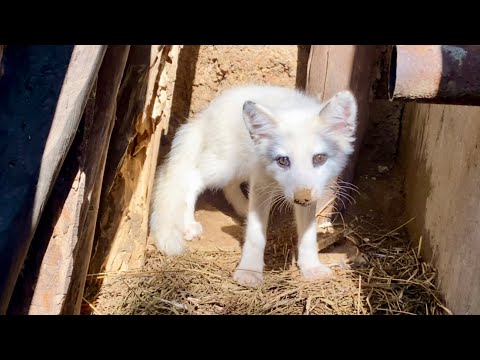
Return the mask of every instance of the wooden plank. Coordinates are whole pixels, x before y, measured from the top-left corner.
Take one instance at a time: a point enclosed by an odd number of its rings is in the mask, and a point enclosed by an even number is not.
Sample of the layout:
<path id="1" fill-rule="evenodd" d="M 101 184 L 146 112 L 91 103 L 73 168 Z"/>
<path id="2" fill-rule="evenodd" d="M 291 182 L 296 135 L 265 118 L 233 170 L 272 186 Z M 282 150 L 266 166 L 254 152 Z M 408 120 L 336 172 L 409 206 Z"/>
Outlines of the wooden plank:
<path id="1" fill-rule="evenodd" d="M 378 52 L 376 46 L 364 45 L 312 45 L 308 66 L 306 92 L 314 95 L 323 101 L 327 100 L 339 91 L 348 89 L 352 91 L 357 99 L 358 104 L 357 133 L 354 153 L 341 177 L 344 181 L 352 182 L 359 152 L 369 121 L 369 104 L 371 98 L 375 67 Z M 321 223 L 332 216 L 326 215 L 332 212 L 332 206 L 327 206 L 318 218 Z M 318 211 L 334 194 L 332 192 L 327 194 L 320 205 Z M 340 201 L 337 205 L 337 209 L 341 210 L 343 205 Z"/>
<path id="2" fill-rule="evenodd" d="M 116 100 L 119 87 L 129 50 L 129 46 L 109 46 L 107 50 L 99 72 L 93 116 L 85 116 L 85 126 L 82 139 L 75 151 L 75 158 L 80 159 L 75 176 L 74 185 L 70 187 L 65 201 L 59 209 L 60 213 L 53 225 L 53 231 L 48 243 L 46 251 L 43 256 L 38 276 L 35 283 L 35 288 L 28 311 L 29 314 L 78 314 L 80 310 L 81 299 L 90 257 L 95 226 L 106 155 L 115 118 Z"/>
<path id="3" fill-rule="evenodd" d="M 315 45 L 311 45 L 308 63 L 306 86 L 306 93 L 317 97 L 323 102 L 325 98 L 324 94 L 325 84 L 327 78 L 327 74 L 330 45 L 323 46 Z"/>
<path id="4" fill-rule="evenodd" d="M 150 45 L 135 45 L 131 46 L 124 74 L 118 96 L 117 119 L 115 123 L 107 156 L 108 160 L 106 164 L 102 189 L 102 193 L 107 194 L 109 193 L 113 185 L 116 174 L 117 175 L 125 157 L 130 144 L 137 134 L 135 126 L 137 121 L 137 117 L 142 113 L 146 103 L 147 81 L 153 77 L 149 76 L 151 47 Z"/>
<path id="5" fill-rule="evenodd" d="M 156 84 L 151 93 L 153 106 L 146 106 L 142 116 L 137 123 L 137 135 L 135 147 L 132 151 L 133 156 L 128 158 L 125 169 L 130 173 L 135 173 L 138 177 L 126 210 L 123 215 L 112 243 L 112 247 L 105 262 L 105 271 L 125 270 L 139 268 L 143 265 L 145 252 L 148 241 L 148 220 L 150 207 L 149 202 L 156 168 L 161 137 L 163 130 L 167 128 L 172 102 L 180 45 L 168 46 L 161 50 L 153 61 L 152 73 L 157 66 Z"/>
<path id="6" fill-rule="evenodd" d="M 89 177 L 91 182 L 87 182 L 87 194 L 91 194 L 90 199 L 83 208 L 88 213 L 81 229 L 79 239 L 79 249 L 75 257 L 75 263 L 67 295 L 62 310 L 62 314 L 79 314 L 92 250 L 94 236 L 97 220 L 103 178 L 109 145 L 116 117 L 117 99 L 119 89 L 130 49 L 129 45 L 109 46 L 99 74 L 98 90 L 95 106 L 95 119 L 91 129 L 91 136 L 88 140 L 86 167 L 87 181 Z"/>
<path id="7" fill-rule="evenodd" d="M 103 181 L 99 208 L 100 218 L 108 217 L 112 211 L 111 200 L 109 195 L 126 157 L 129 147 L 137 135 L 136 126 L 138 118 L 142 113 L 146 103 L 147 81 L 151 78 L 150 74 L 152 46 L 148 45 L 135 45 L 131 47 L 129 56 L 118 96 L 118 106 L 116 114 L 117 118 L 113 131 L 108 152 Z M 97 228 L 89 271 L 94 273 L 99 272 L 108 253 L 113 235 L 100 236 L 105 230 L 99 221 Z M 119 213 L 127 204 L 123 203 L 123 195 L 117 199 Z M 112 218 L 106 225 L 110 228 L 115 228 L 115 224 Z M 121 215 L 117 214 L 118 222 Z"/>
<path id="8" fill-rule="evenodd" d="M 24 166 L 7 174 L 5 183 L 1 178 L 0 183 L 9 187 L 8 191 L 2 192 L 0 202 L 11 207 L 7 212 L 0 211 L 3 216 L 0 220 L 0 314 L 5 313 L 17 279 L 40 218 L 61 167 L 74 138 L 91 89 L 97 74 L 106 49 L 104 45 L 86 46 L 74 46 L 69 55 L 69 62 L 66 72 L 60 67 L 53 68 L 46 74 L 42 74 L 42 64 L 47 67 L 55 63 L 66 47 L 50 47 L 46 46 L 26 47 L 21 50 L 35 62 L 25 64 L 26 59 L 18 59 L 20 63 L 12 62 L 18 72 L 9 76 L 4 75 L 0 84 L 0 92 L 9 95 L 0 100 L 1 110 L 0 119 L 3 126 L 9 126 L 17 121 L 23 121 L 25 126 L 34 125 L 37 117 L 44 116 L 39 122 L 45 132 L 46 141 L 42 143 L 42 132 L 32 127 L 30 136 L 16 139 L 10 138 L 10 142 L 16 141 L 12 155 Z M 29 109 L 32 102 L 37 106 L 24 118 L 18 119 L 22 109 L 17 113 L 14 106 Z M 63 71 L 63 80 L 58 88 L 58 99 L 53 87 L 56 83 L 59 71 Z M 19 56 L 12 46 L 11 57 Z M 28 142 L 34 137 L 35 147 Z M 10 45 L 3 55 L 8 57 Z M 43 86 L 36 86 L 37 82 Z M 14 75 L 18 80 L 12 79 Z"/>
<path id="9" fill-rule="evenodd" d="M 97 250 L 89 271 L 95 273 L 102 271 L 112 271 L 138 268 L 142 266 L 148 238 L 148 223 L 150 194 L 157 162 L 158 154 L 162 132 L 168 125 L 180 45 L 160 47 L 153 46 L 153 52 L 158 51 L 151 59 L 149 78 L 156 80 L 147 87 L 147 96 L 145 100 L 145 106 L 135 118 L 135 139 L 131 142 L 124 160 L 116 176 L 114 184 L 108 194 L 102 193 L 102 201 L 105 205 L 101 214 L 97 228 L 96 240 L 98 244 Z"/>
<path id="10" fill-rule="evenodd" d="M 71 245 L 70 238 L 75 236 L 78 232 L 78 209 L 85 192 L 85 174 L 83 170 L 85 166 L 85 140 L 94 120 L 95 97 L 97 80 L 95 81 L 74 139 L 45 207 L 33 238 L 21 273 L 17 281 L 8 311 L 9 314 L 29 314 L 33 309 L 40 314 L 53 303 L 62 302 L 61 290 L 65 285 L 65 280 L 62 276 L 70 271 L 63 258 L 73 252 L 72 248 L 62 249 L 60 244 Z M 55 314 L 52 310 L 49 314 Z"/>
<path id="11" fill-rule="evenodd" d="M 405 179 L 404 183 L 406 208 L 405 219 L 414 219 L 406 225 L 411 240 L 415 241 L 415 249 L 420 251 L 421 259 L 435 266 L 437 275 L 434 281 L 442 295 L 447 307 L 456 315 L 480 315 L 480 224 L 480 120 L 480 107 L 436 104 L 408 103 L 405 108 L 402 124 L 399 165 L 404 173 Z"/>

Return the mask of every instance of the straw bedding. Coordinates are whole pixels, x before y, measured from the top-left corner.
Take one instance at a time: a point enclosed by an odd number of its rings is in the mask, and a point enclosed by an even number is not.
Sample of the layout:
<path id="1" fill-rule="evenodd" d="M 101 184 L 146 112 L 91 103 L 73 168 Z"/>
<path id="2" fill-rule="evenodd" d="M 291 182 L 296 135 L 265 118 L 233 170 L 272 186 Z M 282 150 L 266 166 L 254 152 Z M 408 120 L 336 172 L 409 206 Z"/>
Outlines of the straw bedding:
<path id="1" fill-rule="evenodd" d="M 145 264 L 141 270 L 118 273 L 90 274 L 90 280 L 104 280 L 99 292 L 84 295 L 84 313 L 103 314 L 274 314 L 445 314 L 451 313 L 443 304 L 440 295 L 434 285 L 436 273 L 433 266 L 421 260 L 419 248 L 411 245 L 401 225 L 391 231 L 385 231 L 356 217 L 348 224 L 336 224 L 331 232 L 320 236 L 337 238 L 337 243 L 354 249 L 354 254 L 333 261 L 334 276 L 326 281 L 311 282 L 303 280 L 295 264 L 294 255 L 295 244 L 293 218 L 285 216 L 283 220 L 269 231 L 265 260 L 266 264 L 264 281 L 261 287 L 252 289 L 237 285 L 231 277 L 240 257 L 240 251 L 206 251 L 194 250 L 180 257 L 166 257 L 153 249 L 147 249 Z M 334 251 L 336 244 L 320 251 L 324 261 L 328 262 L 328 256 Z"/>

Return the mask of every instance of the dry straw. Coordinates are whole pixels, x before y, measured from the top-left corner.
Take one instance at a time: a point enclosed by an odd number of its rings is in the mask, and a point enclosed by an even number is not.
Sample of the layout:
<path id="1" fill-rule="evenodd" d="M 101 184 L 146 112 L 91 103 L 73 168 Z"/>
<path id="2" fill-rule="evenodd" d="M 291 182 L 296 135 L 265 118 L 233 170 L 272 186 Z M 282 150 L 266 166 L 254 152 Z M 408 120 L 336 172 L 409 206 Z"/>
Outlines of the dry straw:
<path id="1" fill-rule="evenodd" d="M 103 280 L 103 285 L 98 293 L 85 297 L 84 312 L 95 314 L 312 314 L 446 314 L 451 313 L 443 304 L 435 285 L 436 272 L 432 265 L 423 261 L 419 256 L 420 251 L 408 241 L 402 229 L 406 223 L 393 230 L 383 233 L 365 232 L 363 225 L 343 225 L 332 236 L 337 236 L 342 241 L 349 241 L 357 248 L 357 254 L 351 258 L 349 268 L 335 267 L 333 278 L 327 281 L 309 282 L 302 279 L 292 257 L 293 241 L 284 241 L 285 236 L 277 235 L 275 239 L 270 239 L 266 254 L 267 266 L 263 285 L 255 290 L 237 285 L 232 278 L 232 273 L 240 257 L 239 251 L 196 251 L 179 257 L 167 258 L 155 251 L 148 251 L 146 265 L 140 271 L 94 274 L 88 275 L 91 280 Z"/>

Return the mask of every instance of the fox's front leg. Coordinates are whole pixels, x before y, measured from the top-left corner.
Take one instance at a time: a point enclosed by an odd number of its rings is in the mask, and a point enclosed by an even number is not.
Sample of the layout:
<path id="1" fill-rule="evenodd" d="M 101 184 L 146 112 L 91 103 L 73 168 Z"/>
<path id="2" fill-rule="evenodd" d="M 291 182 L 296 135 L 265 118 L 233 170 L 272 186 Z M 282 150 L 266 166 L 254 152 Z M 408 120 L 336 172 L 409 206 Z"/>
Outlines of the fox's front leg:
<path id="1" fill-rule="evenodd" d="M 243 246 L 241 260 L 235 271 L 233 276 L 235 281 L 241 285 L 253 287 L 260 285 L 263 280 L 264 260 L 264 254 L 266 242 L 266 235 L 270 209 L 272 204 L 272 196 L 271 185 L 273 180 L 264 174 L 256 172 L 258 174 L 251 177 L 249 184 L 250 189 L 249 196 L 249 208 L 247 216 L 247 220 L 245 240 Z"/>
<path id="2" fill-rule="evenodd" d="M 317 233 L 317 224 L 315 215 L 316 211 L 315 205 L 304 207 L 295 204 L 295 214 L 298 237 L 298 259 L 297 263 L 303 276 L 309 280 L 313 280 L 330 277 L 332 270 L 326 265 L 320 262 L 318 254 Z"/>

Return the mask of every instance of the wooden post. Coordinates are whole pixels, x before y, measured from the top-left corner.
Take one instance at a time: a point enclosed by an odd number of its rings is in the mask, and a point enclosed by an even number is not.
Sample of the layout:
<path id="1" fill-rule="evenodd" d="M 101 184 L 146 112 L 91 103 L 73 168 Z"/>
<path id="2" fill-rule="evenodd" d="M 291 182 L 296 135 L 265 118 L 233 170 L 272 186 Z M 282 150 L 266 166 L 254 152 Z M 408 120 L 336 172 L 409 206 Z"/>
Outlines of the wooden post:
<path id="1" fill-rule="evenodd" d="M 116 113 L 118 92 L 128 56 L 130 46 L 109 46 L 104 61 L 100 70 L 96 97 L 94 122 L 90 129 L 90 138 L 87 139 L 86 171 L 87 177 L 87 194 L 91 194 L 90 201 L 86 200 L 82 210 L 86 212 L 86 218 L 83 229 L 80 224 L 78 243 L 78 250 L 74 257 L 75 261 L 67 294 L 61 312 L 63 314 L 79 314 L 91 254 L 98 212 L 105 165 Z"/>
<path id="2" fill-rule="evenodd" d="M 62 165 L 75 136 L 84 109 L 106 49 L 106 46 L 80 46 L 74 46 L 58 100 L 53 109 L 50 129 L 45 145 L 42 149 L 43 153 L 38 154 L 39 149 L 29 146 L 29 139 L 25 136 L 15 146 L 17 158 L 29 159 L 29 151 L 37 151 L 31 158 L 35 159 L 36 164 L 27 164 L 26 171 L 16 169 L 17 178 L 12 178 L 12 185 L 8 193 L 0 196 L 0 202 L 12 203 L 11 208 L 14 213 L 8 215 L 7 220 L 1 219 L 0 240 L 0 314 L 5 314 L 16 282 L 32 239 L 37 227 L 39 220 Z M 27 88 L 27 92 L 21 92 L 27 97 L 14 99 L 19 104 L 26 104 L 37 96 L 43 96 L 39 92 L 52 91 L 47 88 Z M 50 102 L 54 98 L 46 98 L 45 103 L 40 104 L 39 112 L 43 111 L 43 107 L 52 107 Z M 30 124 L 35 124 L 36 113 L 32 113 Z M 6 94 L 9 89 L 2 89 L 2 95 Z M 35 132 L 30 137 L 39 136 Z M 16 73 L 17 77 L 26 75 Z M 28 170 L 33 167 L 37 170 L 32 171 Z M 41 61 L 45 60 L 40 57 L 36 57 Z M 2 82 L 7 78 L 4 74 Z M 10 199 L 2 199 L 8 195 Z"/>
<path id="3" fill-rule="evenodd" d="M 82 123 L 53 190 L 40 223 L 39 232 L 35 235 L 23 275 L 18 282 L 14 296 L 15 304 L 8 310 L 12 313 L 29 314 L 79 314 L 81 302 L 91 252 L 107 150 L 115 118 L 117 94 L 128 54 L 129 46 L 109 46 L 98 75 L 98 79 L 86 107 Z"/>
<path id="4" fill-rule="evenodd" d="M 308 65 L 306 90 L 308 94 L 314 95 L 323 101 L 327 100 L 337 92 L 343 90 L 351 90 L 357 98 L 358 106 L 358 123 L 355 147 L 355 151 L 342 176 L 343 181 L 352 181 L 360 147 L 369 122 L 369 105 L 374 76 L 375 64 L 377 60 L 377 47 L 368 45 L 312 45 Z M 332 204 L 323 210 L 319 217 L 320 222 L 331 217 L 325 214 L 332 213 Z M 335 193 L 331 192 L 326 195 L 323 203 L 319 204 L 319 211 Z M 343 203 L 337 203 L 337 210 L 341 211 Z"/>
<path id="5" fill-rule="evenodd" d="M 99 214 L 94 240 L 94 246 L 88 272 L 95 273 L 101 271 L 105 259 L 108 255 L 118 224 L 121 220 L 122 212 L 128 205 L 129 195 L 126 188 L 125 180 L 120 181 L 118 176 L 131 148 L 132 143 L 137 135 L 136 124 L 143 111 L 145 105 L 148 101 L 146 97 L 147 85 L 150 76 L 152 45 L 135 45 L 131 47 L 118 97 L 117 118 L 113 131 L 107 157 L 102 188 L 102 193 L 99 206 Z M 115 199 L 109 194 L 113 191 L 120 196 Z M 119 187 L 125 187 L 122 191 Z"/>
<path id="6" fill-rule="evenodd" d="M 116 152 L 112 154 L 113 164 L 109 169 L 115 173 L 106 174 L 106 179 L 110 179 L 102 191 L 101 208 L 95 238 L 96 246 L 88 272 L 115 271 L 139 268 L 143 265 L 148 236 L 149 198 L 157 163 L 158 153 L 162 132 L 168 125 L 178 57 L 180 46 L 176 45 L 171 46 L 153 45 L 148 58 L 148 77 L 136 76 L 141 81 L 145 80 L 138 89 L 143 89 L 130 94 L 126 89 L 125 96 L 131 100 L 131 106 L 139 111 L 126 111 L 120 116 L 118 125 L 125 129 L 128 135 L 115 145 Z M 139 99 L 143 99 L 142 107 L 138 109 Z M 110 164 L 110 153 L 107 162 Z M 124 81 L 131 81 L 127 77 Z"/>

